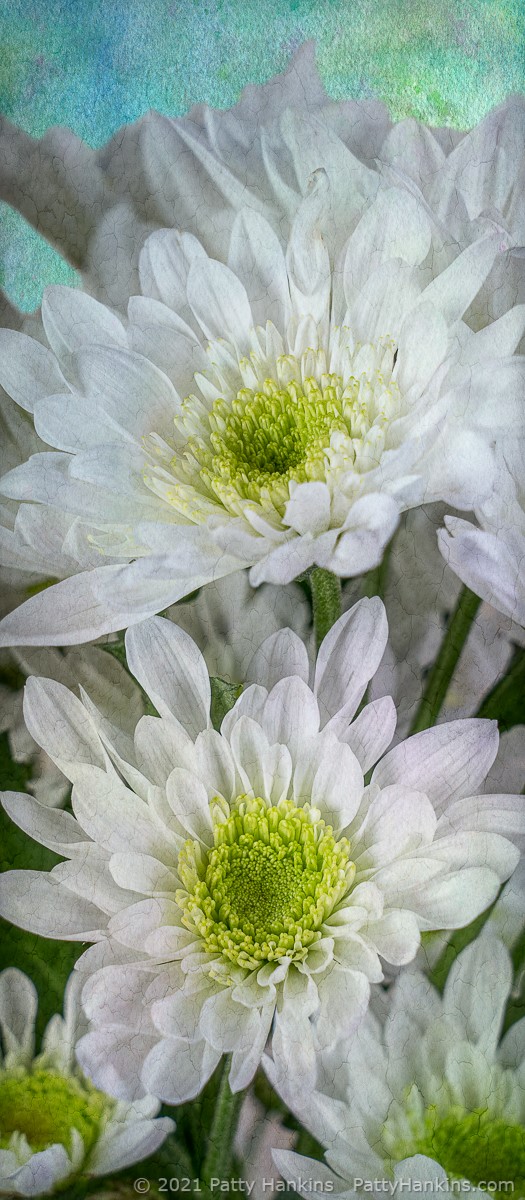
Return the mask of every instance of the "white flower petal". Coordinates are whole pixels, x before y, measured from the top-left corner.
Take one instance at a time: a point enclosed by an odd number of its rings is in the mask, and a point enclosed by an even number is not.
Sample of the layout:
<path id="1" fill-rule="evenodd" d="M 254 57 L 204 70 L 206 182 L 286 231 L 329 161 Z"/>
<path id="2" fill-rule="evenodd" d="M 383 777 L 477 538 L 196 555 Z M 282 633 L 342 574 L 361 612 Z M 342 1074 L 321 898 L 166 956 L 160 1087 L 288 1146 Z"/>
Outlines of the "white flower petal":
<path id="1" fill-rule="evenodd" d="M 319 482 L 298 483 L 285 507 L 284 523 L 292 528 L 301 536 L 309 533 L 316 536 L 328 530 L 330 522 L 330 495 L 326 484 Z"/>
<path id="2" fill-rule="evenodd" d="M 245 209 L 238 213 L 233 225 L 227 264 L 244 286 L 247 292 L 255 324 L 264 326 L 269 319 L 279 328 L 286 328 L 290 316 L 291 302 L 284 254 L 276 234 L 264 218 L 251 209 Z"/>
<path id="3" fill-rule="evenodd" d="M 110 310 L 87 294 L 78 290 L 58 285 L 53 285 L 45 288 L 42 301 L 42 321 L 49 344 L 59 360 L 64 359 L 67 366 L 69 356 L 81 347 L 96 344 L 111 344 L 123 347 L 127 345 L 126 333 L 120 320 Z"/>
<path id="4" fill-rule="evenodd" d="M 34 1034 L 38 1000 L 36 989 L 30 979 L 14 966 L 1 972 L 0 977 L 0 1026 L 4 1047 L 5 1055 L 14 1056 L 21 1062 L 32 1057 L 34 1049 Z"/>
<path id="5" fill-rule="evenodd" d="M 150 1051 L 145 1061 L 142 1074 L 145 1085 L 150 1092 L 170 1104 L 180 1104 L 197 1096 L 212 1073 L 220 1058 L 220 1053 L 215 1051 L 203 1040 L 199 1042 L 187 1043 L 173 1039 L 159 1041 Z"/>
<path id="6" fill-rule="evenodd" d="M 143 894 L 174 893 L 178 885 L 176 877 L 170 869 L 150 855 L 128 852 L 119 852 L 112 855 L 108 863 L 108 867 L 117 885 L 122 888 L 130 888 Z"/>
<path id="7" fill-rule="evenodd" d="M 478 529 L 469 523 L 458 518 L 446 517 L 446 530 L 440 530 L 438 534 L 439 547 L 446 562 L 460 579 L 483 599 L 520 624 L 525 624 L 525 595 L 521 579 L 521 564 L 505 543 L 504 537 Z"/>
<path id="8" fill-rule="evenodd" d="M 0 384 L 22 408 L 29 412 L 33 411 L 35 401 L 42 395 L 64 391 L 64 379 L 51 352 L 34 339 L 25 334 L 4 328 L 0 330 Z"/>
<path id="9" fill-rule="evenodd" d="M 278 681 L 288 676 L 297 676 L 308 684 L 309 672 L 308 654 L 304 643 L 292 629 L 283 629 L 277 631 L 263 641 L 253 656 L 246 671 L 246 681 L 258 684 L 270 691 Z"/>
<path id="10" fill-rule="evenodd" d="M 346 322 L 361 342 L 376 342 L 380 337 L 391 336 L 396 342 L 402 328 L 405 318 L 415 307 L 421 294 L 413 269 L 406 264 L 392 260 L 383 263 L 370 274 L 350 308 Z"/>
<path id="11" fill-rule="evenodd" d="M 168 802 L 182 828 L 192 836 L 209 845 L 213 842 L 213 828 L 207 791 L 203 784 L 189 771 L 181 768 L 175 768 L 169 775 L 166 785 L 166 794 Z"/>
<path id="12" fill-rule="evenodd" d="M 80 898 L 58 883 L 49 875 L 44 872 L 24 870 L 13 870 L 4 873 L 0 881 L 0 914 L 14 924 L 45 937 L 77 941 L 96 940 L 107 923 L 107 916 L 96 905 Z"/>
<path id="13" fill-rule="evenodd" d="M 388 633 L 384 606 L 378 598 L 361 600 L 337 621 L 322 642 L 317 659 L 315 671 L 314 690 L 319 706 L 323 725 L 333 717 L 340 717 L 341 725 L 349 724 L 372 676 L 376 671 L 385 649 Z"/>
<path id="14" fill-rule="evenodd" d="M 353 751 L 365 773 L 373 766 L 388 747 L 393 738 L 396 726 L 397 716 L 394 701 L 389 695 L 366 704 L 345 732 L 340 735 Z"/>
<path id="15" fill-rule="evenodd" d="M 232 271 L 222 263 L 208 257 L 195 259 L 189 270 L 187 285 L 188 302 L 207 339 L 233 337 L 239 352 L 246 353 L 249 348 L 249 341 L 254 322 L 247 294 L 244 288 Z"/>
<path id="16" fill-rule="evenodd" d="M 73 857 L 76 852 L 81 851 L 89 843 L 89 839 L 73 816 L 68 813 L 51 809 L 48 805 L 29 795 L 13 792 L 0 793 L 1 803 L 10 818 L 31 838 L 59 854 Z"/>
<path id="17" fill-rule="evenodd" d="M 436 308 L 440 309 L 448 323 L 452 324 L 461 318 L 482 286 L 498 254 L 507 248 L 501 244 L 501 234 L 490 233 L 479 239 L 462 252 L 458 257 L 427 286 L 422 294 L 422 302 L 430 301 Z"/>
<path id="18" fill-rule="evenodd" d="M 33 1196 L 39 1196 L 53 1191 L 73 1174 L 73 1164 L 64 1146 L 56 1143 L 42 1151 L 32 1154 L 29 1160 L 10 1175 L 8 1181 L 13 1189 L 12 1195 Z"/>
<path id="19" fill-rule="evenodd" d="M 173 603 L 180 588 L 154 565 L 155 561 L 137 560 L 128 566 L 110 565 L 79 573 L 33 596 L 0 622 L 0 645 L 56 645 L 63 646 L 92 640 L 104 634 L 140 621 L 154 612 Z"/>
<path id="20" fill-rule="evenodd" d="M 266 699 L 261 717 L 261 724 L 270 742 L 287 746 L 294 762 L 300 750 L 301 742 L 319 731 L 319 712 L 316 700 L 303 680 L 296 677 L 280 680 L 273 688 Z"/>
<path id="21" fill-rule="evenodd" d="M 453 801 L 474 790 L 484 779 L 496 756 L 498 744 L 497 722 L 470 719 L 452 722 L 423 731 L 397 746 L 386 755 L 374 770 L 372 782 L 382 788 L 397 783 L 414 790 L 426 792 L 439 816 Z"/>
<path id="22" fill-rule="evenodd" d="M 129 1026 L 115 1023 L 103 1029 L 97 1029 L 81 1038 L 76 1047 L 76 1056 L 80 1066 L 85 1073 L 99 1089 L 119 1099 L 133 1100 L 142 1098 L 149 1089 L 144 1086 L 141 1077 L 144 1062 L 152 1048 L 155 1048 L 156 1039 L 139 1033 L 130 1032 Z"/>
<path id="23" fill-rule="evenodd" d="M 171 432 L 173 425 L 173 419 L 179 407 L 178 395 L 166 376 L 145 358 L 128 350 L 99 346 L 78 351 L 75 358 L 79 379 L 88 397 L 93 396 L 100 404 L 106 414 L 116 423 L 116 427 L 126 429 L 138 440 L 153 429 L 158 433 Z M 146 394 L 148 398 L 148 404 L 144 399 Z"/>
<path id="24" fill-rule="evenodd" d="M 489 1055 L 493 1054 L 497 1047 L 507 1003 L 512 985 L 512 965 L 508 951 L 499 939 L 484 933 L 466 948 L 452 966 L 447 977 L 443 999 L 443 1011 L 450 1014 L 458 1022 L 464 1036 L 467 1040 L 479 1045 Z"/>
<path id="25" fill-rule="evenodd" d="M 175 1127 L 175 1122 L 167 1116 L 154 1120 L 137 1120 L 125 1125 L 122 1130 L 110 1130 L 98 1139 L 90 1164 L 90 1173 L 97 1177 L 118 1171 L 127 1166 L 149 1157 L 160 1147 L 168 1135 Z"/>
<path id="26" fill-rule="evenodd" d="M 72 796 L 72 808 L 80 825 L 98 845 L 110 853 L 132 851 L 148 853 L 164 862 L 165 855 L 173 852 L 174 839 L 170 837 L 170 830 L 161 827 L 153 818 L 147 805 L 130 789 L 124 785 L 116 775 L 111 777 L 97 768 L 79 768 Z"/>
<path id="27" fill-rule="evenodd" d="M 429 221 L 425 210 L 408 192 L 400 188 L 391 188 L 380 192 L 361 218 L 348 243 L 344 266 L 344 286 L 346 302 L 349 308 L 371 272 L 384 261 L 398 259 L 412 266 L 419 266 L 430 250 L 431 234 Z"/>
<path id="28" fill-rule="evenodd" d="M 161 715 L 168 718 L 173 715 L 193 738 L 210 724 L 209 712 L 211 697 L 209 677 L 203 657 L 193 641 L 184 631 L 168 620 L 160 618 L 154 618 L 127 632 L 126 638 L 126 652 L 130 669 L 149 695 Z"/>
<path id="29" fill-rule="evenodd" d="M 67 688 L 51 679 L 37 679 L 33 677 L 27 681 L 24 693 L 24 719 L 36 742 L 45 747 L 46 751 L 64 774 L 73 781 L 75 776 L 77 764 L 86 764 L 105 769 L 108 765 L 108 760 L 89 714 L 80 702 Z"/>

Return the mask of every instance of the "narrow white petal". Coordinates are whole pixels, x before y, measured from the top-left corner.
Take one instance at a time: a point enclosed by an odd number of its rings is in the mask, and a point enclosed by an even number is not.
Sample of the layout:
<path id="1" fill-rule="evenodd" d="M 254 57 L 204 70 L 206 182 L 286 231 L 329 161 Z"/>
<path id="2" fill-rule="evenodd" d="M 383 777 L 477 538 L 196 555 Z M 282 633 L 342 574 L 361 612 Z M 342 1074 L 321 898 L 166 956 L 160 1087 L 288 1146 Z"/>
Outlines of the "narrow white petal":
<path id="1" fill-rule="evenodd" d="M 166 1116 L 155 1120 L 130 1120 L 123 1129 L 110 1127 L 99 1139 L 90 1162 L 90 1173 L 96 1176 L 109 1174 L 148 1157 L 158 1149 L 175 1127 L 175 1122 Z"/>
<path id="2" fill-rule="evenodd" d="M 105 769 L 108 765 L 108 760 L 89 714 L 77 698 L 69 689 L 51 679 L 38 679 L 33 677 L 28 680 L 24 692 L 24 719 L 36 742 L 43 747 L 64 774 L 74 781 L 77 764 L 86 764 Z"/>
<path id="3" fill-rule="evenodd" d="M 359 761 L 364 774 L 370 769 L 387 749 L 394 735 L 397 718 L 395 704 L 391 697 L 385 696 L 366 705 L 348 727 L 347 731 L 340 735 L 353 751 Z"/>
<path id="4" fill-rule="evenodd" d="M 362 599 L 337 621 L 321 644 L 315 668 L 314 690 L 319 706 L 323 725 L 333 717 L 344 713 L 345 723 L 349 723 L 366 689 L 367 684 L 376 671 L 385 650 L 388 633 L 385 609 L 382 601 L 376 597 L 372 599 Z"/>
<path id="5" fill-rule="evenodd" d="M 34 1049 L 34 1032 L 38 1001 L 37 992 L 31 980 L 21 971 L 11 966 L 0 973 L 0 1027 L 6 1055 L 20 1055 L 21 1060 L 31 1059 Z"/>
<path id="6" fill-rule="evenodd" d="M 422 301 L 429 301 L 440 309 L 448 323 L 452 324 L 460 319 L 477 294 L 485 280 L 498 254 L 507 247 L 500 245 L 501 235 L 492 233 L 479 239 L 458 255 L 451 265 L 443 271 L 427 286 L 422 294 Z"/>

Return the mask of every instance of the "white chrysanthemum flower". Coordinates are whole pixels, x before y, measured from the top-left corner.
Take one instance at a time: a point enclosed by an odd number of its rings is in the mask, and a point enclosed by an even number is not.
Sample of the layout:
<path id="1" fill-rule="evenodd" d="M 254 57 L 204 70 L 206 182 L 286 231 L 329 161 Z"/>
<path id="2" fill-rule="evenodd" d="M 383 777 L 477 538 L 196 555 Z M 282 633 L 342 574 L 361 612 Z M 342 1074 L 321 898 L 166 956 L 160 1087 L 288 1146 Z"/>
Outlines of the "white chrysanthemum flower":
<path id="1" fill-rule="evenodd" d="M 175 1126 L 170 1118 L 155 1118 L 160 1106 L 151 1095 L 130 1103 L 116 1101 L 93 1086 L 77 1065 L 75 1058 L 75 1045 L 85 1026 L 78 1002 L 80 977 L 71 976 L 65 991 L 64 1016 L 54 1015 L 44 1033 L 41 1052 L 35 1057 L 34 1051 L 37 992 L 31 981 L 16 968 L 9 968 L 0 973 L 0 1027 L 5 1053 L 0 1068 L 0 1193 L 12 1196 L 40 1196 L 62 1190 L 64 1185 L 115 1172 L 153 1153 Z"/>
<path id="2" fill-rule="evenodd" d="M 481 1197 L 487 1190 L 499 1196 L 512 1192 L 517 1198 L 525 1196 L 525 1099 L 524 1020 L 512 1025 L 500 1043 L 504 1016 L 512 985 L 512 965 L 508 951 L 499 939 L 485 932 L 461 953 L 450 971 L 442 999 L 425 976 L 412 970 L 402 973 L 390 992 L 383 1021 L 369 1012 L 354 1037 L 339 1044 L 335 1052 L 319 1056 L 317 1082 L 307 1098 L 302 1091 L 302 1079 L 294 1084 L 293 1067 L 287 1076 L 279 1072 L 279 1064 L 266 1063 L 273 1083 L 288 1104 L 326 1149 L 327 1167 L 286 1151 L 275 1151 L 275 1159 L 285 1177 L 333 1178 L 334 1192 L 344 1192 L 355 1187 L 355 1180 L 393 1179 L 396 1166 L 417 1155 L 424 1156 L 426 1170 L 441 1168 L 449 1182 L 468 1180 Z"/>
<path id="3" fill-rule="evenodd" d="M 470 522 L 457 517 L 445 517 L 445 528 L 438 535 L 441 552 L 450 567 L 473 591 L 501 612 L 525 627 L 525 439 L 521 437 L 513 440 L 507 439 L 497 448 L 499 462 L 498 487 L 476 510 L 479 529 Z"/>
<path id="4" fill-rule="evenodd" d="M 209 257 L 194 236 L 162 230 L 149 238 L 141 255 L 142 296 L 130 300 L 127 325 L 86 295 L 60 288 L 47 289 L 41 312 L 51 351 L 20 333 L 0 331 L 0 380 L 16 402 L 34 411 L 36 432 L 53 450 L 37 454 L 2 478 L 1 493 L 21 502 L 12 530 L 4 531 L 5 555 L 11 565 L 34 544 L 65 555 L 60 573 L 73 576 L 35 596 L 1 623 L 2 644 L 64 644 L 93 638 L 161 610 L 203 584 L 249 566 L 251 583 L 287 583 L 314 564 L 347 577 L 376 566 L 403 510 L 436 498 L 469 510 L 480 505 L 494 487 L 495 463 L 490 443 L 497 429 L 519 420 L 517 389 L 524 365 L 513 354 L 525 321 L 524 305 L 476 335 L 460 320 L 507 243 L 500 229 L 490 227 L 432 279 L 433 223 L 425 205 L 399 186 L 383 190 L 359 220 L 334 264 L 323 239 L 332 201 L 325 168 L 314 172 L 284 250 L 265 217 L 246 208 L 234 219 L 227 264 Z"/>
<path id="5" fill-rule="evenodd" d="M 57 683 L 33 679 L 27 684 L 25 713 L 30 731 L 73 782 L 72 815 L 43 809 L 32 797 L 4 793 L 3 804 L 16 824 L 67 859 L 48 873 L 14 871 L 1 877 L 1 914 L 44 936 L 100 942 L 80 960 L 91 976 L 82 995 L 93 1029 L 79 1045 L 80 1059 L 99 1086 L 128 1097 L 150 1091 L 173 1103 L 197 1095 L 224 1051 L 233 1053 L 230 1081 L 235 1090 L 248 1084 L 258 1064 L 274 1019 L 274 1053 L 311 1055 L 314 1039 L 323 1046 L 360 1019 L 368 1004 L 370 984 L 383 978 L 381 962 L 404 964 L 416 955 L 422 929 L 454 928 L 469 922 L 492 901 L 519 858 L 514 844 L 524 826 L 521 797 L 476 795 L 497 750 L 496 722 L 461 721 L 417 735 L 382 758 L 366 787 L 363 778 L 391 742 L 396 714 L 390 697 L 369 704 L 352 720 L 385 647 L 387 632 L 383 606 L 378 599 L 362 601 L 339 620 L 322 643 L 311 688 L 306 648 L 289 629 L 270 636 L 257 650 L 248 673 L 250 685 L 223 720 L 220 733 L 210 727 L 210 684 L 202 656 L 187 634 L 168 621 L 156 618 L 127 632 L 128 663 L 160 714 L 138 722 L 134 740 L 120 736 L 87 699 L 83 704 Z"/>

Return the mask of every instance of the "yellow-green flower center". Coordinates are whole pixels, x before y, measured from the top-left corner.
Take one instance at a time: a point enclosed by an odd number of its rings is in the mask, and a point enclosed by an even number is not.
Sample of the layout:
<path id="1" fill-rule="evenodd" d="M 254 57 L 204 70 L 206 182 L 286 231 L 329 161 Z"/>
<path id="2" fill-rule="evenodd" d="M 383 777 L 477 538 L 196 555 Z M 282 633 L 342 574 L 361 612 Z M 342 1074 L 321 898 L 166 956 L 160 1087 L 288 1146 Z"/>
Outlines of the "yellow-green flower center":
<path id="1" fill-rule="evenodd" d="M 339 432 L 351 437 L 352 400 L 358 384 L 345 390 L 348 395 L 343 396 L 342 380 L 337 376 L 326 376 L 322 387 L 312 379 L 306 380 L 302 389 L 295 382 L 282 389 L 272 380 L 267 380 L 260 392 L 242 389 L 230 406 L 222 398 L 215 402 L 209 416 L 210 433 L 209 447 L 190 445 L 201 464 L 201 476 L 220 497 L 225 488 L 233 487 L 245 499 L 260 500 L 262 491 L 294 481 L 301 482 L 325 478 L 325 451 L 329 447 L 332 433 Z"/>
<path id="2" fill-rule="evenodd" d="M 204 523 L 222 509 L 232 516 L 242 518 L 248 509 L 260 509 L 265 518 L 278 525 L 284 516 L 294 485 L 314 481 L 325 482 L 334 497 L 351 502 L 362 492 L 362 475 L 378 467 L 388 442 L 389 425 L 404 413 L 403 398 L 393 374 L 395 345 L 390 338 L 380 338 L 376 343 L 356 344 L 348 327 L 335 330 L 329 352 L 319 346 L 316 333 L 313 346 L 297 354 L 275 354 L 265 333 L 257 331 L 259 349 L 253 349 L 248 357 L 238 358 L 235 347 L 227 342 L 213 343 L 209 346 L 210 372 L 194 376 L 197 392 L 186 397 L 174 419 L 175 437 L 167 441 L 152 432 L 142 439 L 147 456 L 143 476 L 145 485 L 189 522 Z M 335 519 L 340 520 L 340 503 L 334 510 Z"/>
<path id="3" fill-rule="evenodd" d="M 450 1180 L 467 1180 L 474 1185 L 491 1183 L 490 1193 L 498 1197 L 507 1195 L 511 1190 L 516 1200 L 525 1197 L 525 1130 L 521 1124 L 491 1110 L 489 1096 L 485 1107 L 474 1110 L 467 1110 L 455 1104 L 447 1082 L 443 1081 L 439 1104 L 425 1104 L 419 1088 L 414 1084 L 407 1088 L 403 1101 L 393 1101 L 390 1112 L 381 1132 L 381 1142 L 386 1160 L 392 1169 L 395 1163 L 420 1153 L 440 1163 Z M 497 1186 L 507 1181 L 509 1188 Z"/>
<path id="4" fill-rule="evenodd" d="M 312 944 L 320 938 L 323 922 L 350 887 L 356 869 L 349 859 L 350 845 L 345 837 L 336 840 L 332 830 L 308 804 L 299 809 L 287 800 L 271 807 L 262 799 L 243 796 L 238 799 L 227 815 L 219 808 L 220 819 L 215 822 L 213 847 L 205 854 L 198 842 L 187 841 L 181 851 L 178 869 L 186 890 L 178 892 L 176 898 L 184 914 L 183 923 L 201 936 L 204 950 L 248 969 L 287 957 L 297 960 L 305 959 Z"/>
<path id="5" fill-rule="evenodd" d="M 332 471 L 362 470 L 377 464 L 384 445 L 384 433 L 393 403 L 397 403 L 397 387 L 392 381 L 387 389 L 379 372 L 374 372 L 371 379 L 350 378 L 346 385 L 339 374 L 324 374 L 321 379 L 307 378 L 300 384 L 293 381 L 282 387 L 270 377 L 256 389 L 242 388 L 232 400 L 217 398 L 205 418 L 200 417 L 198 432 L 189 438 L 184 453 L 183 478 L 197 477 L 208 493 L 230 510 L 236 510 L 239 500 L 271 505 L 282 513 L 290 495 L 289 482 L 325 481 Z M 180 428 L 192 423 L 195 398 L 190 396 L 184 403 Z M 181 477 L 181 460 L 178 454 L 171 463 L 175 474 Z"/>
<path id="6" fill-rule="evenodd" d="M 516 1200 L 525 1194 L 525 1129 L 520 1125 L 491 1117 L 486 1110 L 477 1110 L 467 1113 L 460 1109 L 450 1110 L 444 1118 L 436 1120 L 432 1107 L 426 1113 L 427 1132 L 418 1142 L 412 1153 L 424 1154 L 439 1162 L 451 1178 L 468 1179 L 472 1184 L 513 1182 Z M 501 1189 L 501 1195 L 506 1194 L 506 1189 Z M 500 1193 L 491 1189 L 496 1196 Z"/>
<path id="7" fill-rule="evenodd" d="M 8 1148 L 14 1135 L 23 1135 L 34 1153 L 54 1144 L 62 1144 L 69 1153 L 72 1149 L 72 1131 L 76 1129 L 83 1139 L 86 1154 L 90 1151 L 98 1137 L 102 1120 L 112 1109 L 113 1103 L 107 1096 L 94 1088 L 85 1080 L 71 1076 L 67 1077 L 48 1070 L 38 1069 L 31 1072 L 8 1070 L 0 1073 L 0 1148 Z"/>

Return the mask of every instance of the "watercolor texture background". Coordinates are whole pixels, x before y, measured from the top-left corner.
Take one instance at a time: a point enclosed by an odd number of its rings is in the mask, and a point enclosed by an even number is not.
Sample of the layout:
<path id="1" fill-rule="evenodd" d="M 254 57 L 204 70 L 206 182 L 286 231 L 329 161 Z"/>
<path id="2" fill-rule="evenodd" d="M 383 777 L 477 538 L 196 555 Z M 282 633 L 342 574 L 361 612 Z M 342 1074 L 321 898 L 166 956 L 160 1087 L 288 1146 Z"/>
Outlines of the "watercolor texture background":
<path id="1" fill-rule="evenodd" d="M 262 83 L 285 66 L 295 48 L 308 38 L 316 39 L 318 67 L 328 92 L 334 99 L 372 97 L 386 101 L 395 120 L 411 115 L 431 124 L 469 128 L 512 92 L 525 91 L 525 25 L 521 0 L 299 0 L 110 0 L 5 0 L 0 21 L 2 53 L 0 63 L 0 109 L 32 136 L 40 137 L 51 124 L 68 125 L 92 146 L 101 146 L 121 124 L 135 120 L 151 107 L 169 115 L 180 115 L 196 102 L 230 108 L 246 83 Z M 43 286 L 49 283 L 75 283 L 75 272 L 7 206 L 1 206 L 0 283 L 20 308 L 30 311 L 40 303 Z"/>

